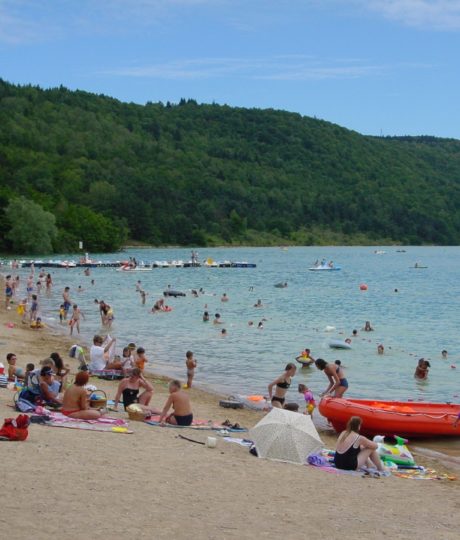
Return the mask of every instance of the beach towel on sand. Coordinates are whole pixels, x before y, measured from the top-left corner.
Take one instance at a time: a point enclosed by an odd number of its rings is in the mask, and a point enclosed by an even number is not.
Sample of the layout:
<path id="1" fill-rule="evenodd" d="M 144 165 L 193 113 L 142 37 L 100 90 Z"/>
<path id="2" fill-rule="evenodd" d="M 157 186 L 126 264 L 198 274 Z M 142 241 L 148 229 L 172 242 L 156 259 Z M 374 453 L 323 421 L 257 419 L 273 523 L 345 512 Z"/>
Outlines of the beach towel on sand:
<path id="1" fill-rule="evenodd" d="M 180 426 L 169 424 L 165 424 L 165 427 L 178 428 L 185 428 L 199 430 L 214 430 L 218 431 L 222 430 L 226 430 L 230 432 L 247 432 L 247 428 L 235 428 L 231 427 L 211 421 L 199 419 L 194 419 L 191 426 Z M 151 426 L 159 426 L 160 415 L 153 415 L 144 421 Z"/>
<path id="2" fill-rule="evenodd" d="M 43 423 L 42 425 L 50 427 L 55 427 L 73 429 L 77 429 L 89 431 L 104 432 L 111 433 L 132 434 L 133 431 L 124 426 L 115 425 L 99 424 L 92 424 L 84 420 L 72 419 L 68 422 L 56 422 L 51 420 Z"/>
<path id="3" fill-rule="evenodd" d="M 126 433 L 130 434 L 134 432 L 128 429 L 128 421 L 119 418 L 105 417 L 92 420 L 86 420 L 71 418 L 59 412 L 46 410 L 42 407 L 37 407 L 35 412 L 39 415 L 47 419 L 43 422 L 39 422 L 43 425 L 50 427 L 61 427 L 75 429 L 79 429 L 91 431 L 109 432 L 116 433 Z"/>

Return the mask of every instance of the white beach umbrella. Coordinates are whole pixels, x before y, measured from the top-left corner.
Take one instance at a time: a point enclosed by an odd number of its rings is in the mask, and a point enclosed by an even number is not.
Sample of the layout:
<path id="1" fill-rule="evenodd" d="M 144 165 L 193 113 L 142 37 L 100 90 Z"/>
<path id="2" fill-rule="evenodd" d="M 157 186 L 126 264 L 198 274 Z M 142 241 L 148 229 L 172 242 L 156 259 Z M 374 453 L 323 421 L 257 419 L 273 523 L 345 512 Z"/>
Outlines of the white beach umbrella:
<path id="1" fill-rule="evenodd" d="M 324 447 L 310 416 L 274 407 L 260 422 L 250 430 L 249 436 L 254 443 L 259 457 L 264 458 L 303 464 L 310 453 L 317 451 Z"/>

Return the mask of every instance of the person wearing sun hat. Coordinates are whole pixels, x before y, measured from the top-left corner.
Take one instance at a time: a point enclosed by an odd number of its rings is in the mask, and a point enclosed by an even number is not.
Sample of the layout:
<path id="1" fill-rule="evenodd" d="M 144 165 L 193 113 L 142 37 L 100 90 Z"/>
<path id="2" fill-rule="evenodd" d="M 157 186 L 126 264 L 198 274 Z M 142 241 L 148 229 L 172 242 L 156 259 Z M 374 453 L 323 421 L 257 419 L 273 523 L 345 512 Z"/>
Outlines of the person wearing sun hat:
<path id="1" fill-rule="evenodd" d="M 62 401 L 59 396 L 59 391 L 60 383 L 54 380 L 54 372 L 50 366 L 43 366 L 40 371 L 40 393 L 42 398 L 47 404 L 54 405 L 62 405 Z"/>

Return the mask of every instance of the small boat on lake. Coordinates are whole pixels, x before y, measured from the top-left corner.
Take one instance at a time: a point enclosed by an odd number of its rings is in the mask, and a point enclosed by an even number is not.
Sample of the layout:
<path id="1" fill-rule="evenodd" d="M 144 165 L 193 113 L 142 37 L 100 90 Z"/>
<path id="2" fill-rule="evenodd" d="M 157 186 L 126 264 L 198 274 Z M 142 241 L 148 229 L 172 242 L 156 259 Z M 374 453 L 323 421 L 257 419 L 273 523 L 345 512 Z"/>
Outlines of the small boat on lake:
<path id="1" fill-rule="evenodd" d="M 332 266 L 332 267 L 328 265 L 324 266 L 320 265 L 321 266 L 314 266 L 309 268 L 308 270 L 311 271 L 337 271 L 341 270 L 341 267 Z"/>
<path id="2" fill-rule="evenodd" d="M 409 438 L 428 438 L 442 436 L 460 437 L 460 424 L 456 427 L 452 426 L 460 411 L 460 404 L 442 403 L 409 402 L 335 398 L 327 396 L 323 397 L 319 405 L 319 410 L 322 415 L 327 418 L 337 432 L 343 431 L 350 417 L 359 416 L 363 421 L 361 431 L 364 435 L 370 436 L 381 435 L 397 435 Z"/>

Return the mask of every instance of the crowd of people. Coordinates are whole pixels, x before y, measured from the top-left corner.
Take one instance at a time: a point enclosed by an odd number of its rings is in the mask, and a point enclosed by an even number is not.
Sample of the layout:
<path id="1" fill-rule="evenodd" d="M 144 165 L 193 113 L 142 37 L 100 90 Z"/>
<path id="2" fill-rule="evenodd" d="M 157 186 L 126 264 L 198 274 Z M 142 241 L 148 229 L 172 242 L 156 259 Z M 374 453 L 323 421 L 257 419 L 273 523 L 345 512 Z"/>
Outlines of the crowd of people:
<path id="1" fill-rule="evenodd" d="M 151 406 L 154 393 L 153 383 L 145 376 L 145 369 L 148 362 L 145 349 L 131 342 L 122 347 L 120 356 L 116 352 L 117 338 L 95 334 L 89 353 L 89 362 L 87 362 L 82 347 L 76 345 L 72 348 L 80 363 L 80 369 L 70 383 L 70 368 L 64 362 L 59 353 L 54 352 L 36 368 L 34 364 L 28 363 L 25 370 L 17 366 L 17 356 L 13 353 L 7 354 L 8 380 L 23 383 L 24 388 L 19 397 L 32 403 L 39 402 L 58 409 L 65 415 L 73 418 L 86 420 L 99 418 L 107 412 L 105 408 L 91 408 L 90 399 L 93 390 L 89 382 L 90 375 L 117 372 L 119 382 L 114 398 L 113 410 L 117 411 L 120 404 L 126 409 L 135 403 L 147 415 L 159 415 L 160 422 L 188 426 L 193 422 L 193 415 L 189 392 L 183 391 L 192 388 L 197 366 L 197 362 L 192 351 L 187 351 L 185 355 L 186 385 L 175 379 L 169 383 L 169 395 L 162 409 Z M 353 416 L 349 421 L 346 429 L 338 438 L 335 459 L 336 466 L 345 469 L 357 469 L 366 464 L 374 466 L 380 471 L 383 467 L 376 451 L 377 444 L 360 435 L 361 419 Z M 319 397 L 330 395 L 342 399 L 349 386 L 344 367 L 339 359 L 332 363 L 320 358 L 314 359 L 308 348 L 295 358 L 304 367 L 312 364 L 326 376 L 328 384 Z M 41 270 L 35 281 L 33 265 L 26 281 L 26 295 L 18 304 L 18 310 L 23 322 L 41 323 L 39 297 L 43 288 L 50 295 L 53 285 L 52 275 Z M 286 403 L 286 396 L 297 370 L 295 363 L 288 363 L 283 372 L 268 385 L 268 399 L 273 407 L 295 410 L 290 403 Z M 69 324 L 69 334 L 80 333 L 80 324 L 85 317 L 78 304 L 72 301 L 70 287 L 66 286 L 62 292 L 62 302 L 59 308 L 59 318 L 62 324 Z M 9 274 L 5 279 L 5 307 L 8 311 L 20 288 L 20 277 Z M 110 332 L 114 319 L 114 310 L 106 301 L 95 299 L 103 327 Z M 299 384 L 297 388 L 305 403 L 304 414 L 313 415 L 317 403 L 312 391 L 306 384 Z M 420 358 L 414 375 L 417 380 L 427 380 L 430 364 L 428 360 Z M 153 303 L 152 313 L 170 310 L 162 297 Z M 147 295 L 139 279 L 136 284 L 136 291 L 145 305 Z M 224 325 L 220 313 L 214 313 L 213 325 Z M 362 330 L 367 333 L 375 330 L 367 320 Z M 225 304 L 231 300 L 225 291 L 219 299 Z M 203 316 L 204 323 L 210 321 L 209 311 L 205 309 Z M 377 353 L 382 356 L 385 350 L 383 344 L 378 344 Z M 263 308 L 262 300 L 258 299 L 253 308 Z M 264 318 L 256 326 L 263 330 Z M 352 338 L 357 337 L 358 331 L 353 329 Z M 226 329 L 221 327 L 221 335 L 226 335 Z M 442 357 L 447 359 L 447 351 L 443 350 Z M 84 275 L 89 276 L 91 272 L 87 268 Z M 83 291 L 81 285 L 77 290 L 77 294 Z M 205 291 L 194 291 L 197 296 Z M 252 326 L 254 321 L 249 321 L 247 325 Z"/>

